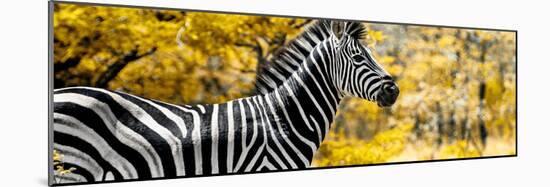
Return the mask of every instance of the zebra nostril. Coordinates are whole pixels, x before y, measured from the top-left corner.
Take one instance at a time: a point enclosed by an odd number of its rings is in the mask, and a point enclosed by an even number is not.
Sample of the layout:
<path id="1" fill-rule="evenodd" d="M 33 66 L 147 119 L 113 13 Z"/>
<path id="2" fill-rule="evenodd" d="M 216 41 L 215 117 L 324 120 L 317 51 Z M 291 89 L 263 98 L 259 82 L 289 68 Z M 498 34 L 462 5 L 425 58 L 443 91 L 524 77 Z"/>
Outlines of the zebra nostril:
<path id="1" fill-rule="evenodd" d="M 394 83 L 386 83 L 385 85 L 384 83 L 383 89 L 385 93 L 386 91 L 386 93 L 394 95 L 399 93 L 399 91 L 397 87 Z"/>

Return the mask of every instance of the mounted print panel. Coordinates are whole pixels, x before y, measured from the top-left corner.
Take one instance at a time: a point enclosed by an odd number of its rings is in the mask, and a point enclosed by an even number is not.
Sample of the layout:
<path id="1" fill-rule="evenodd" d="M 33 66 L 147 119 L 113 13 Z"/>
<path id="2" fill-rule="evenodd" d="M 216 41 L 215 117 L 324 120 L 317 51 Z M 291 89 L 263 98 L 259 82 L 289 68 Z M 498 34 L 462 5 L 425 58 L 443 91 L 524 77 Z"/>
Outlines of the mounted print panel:
<path id="1" fill-rule="evenodd" d="M 476 158 L 491 158 L 517 155 L 516 126 L 516 50 L 517 31 L 323 19 L 242 14 L 52 2 L 51 7 L 51 101 L 50 184 L 55 185 L 80 184 L 298 170 Z"/>

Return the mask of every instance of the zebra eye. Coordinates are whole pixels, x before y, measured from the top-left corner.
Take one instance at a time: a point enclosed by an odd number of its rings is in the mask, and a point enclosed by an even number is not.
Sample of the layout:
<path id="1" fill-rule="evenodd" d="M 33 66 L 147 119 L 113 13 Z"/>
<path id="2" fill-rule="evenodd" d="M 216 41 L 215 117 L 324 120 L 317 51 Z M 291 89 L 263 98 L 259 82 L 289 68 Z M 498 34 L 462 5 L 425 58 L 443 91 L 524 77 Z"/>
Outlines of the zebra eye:
<path id="1" fill-rule="evenodd" d="M 355 55 L 351 58 L 353 58 L 355 62 L 361 62 L 365 60 L 366 60 L 364 56 L 360 55 Z"/>

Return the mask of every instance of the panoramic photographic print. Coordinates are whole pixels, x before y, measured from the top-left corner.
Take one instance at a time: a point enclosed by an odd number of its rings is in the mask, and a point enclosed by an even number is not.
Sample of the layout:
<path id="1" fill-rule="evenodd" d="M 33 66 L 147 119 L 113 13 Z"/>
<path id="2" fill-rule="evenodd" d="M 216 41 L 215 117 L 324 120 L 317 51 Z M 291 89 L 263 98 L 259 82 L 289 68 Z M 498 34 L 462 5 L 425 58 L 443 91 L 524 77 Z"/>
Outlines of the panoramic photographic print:
<path id="1" fill-rule="evenodd" d="M 517 90 L 516 31 L 502 30 L 291 17 L 113 6 L 55 2 L 51 4 L 51 95 L 50 184 L 57 185 L 127 181 L 312 169 L 477 158 L 489 158 L 517 155 L 516 132 L 516 102 Z"/>

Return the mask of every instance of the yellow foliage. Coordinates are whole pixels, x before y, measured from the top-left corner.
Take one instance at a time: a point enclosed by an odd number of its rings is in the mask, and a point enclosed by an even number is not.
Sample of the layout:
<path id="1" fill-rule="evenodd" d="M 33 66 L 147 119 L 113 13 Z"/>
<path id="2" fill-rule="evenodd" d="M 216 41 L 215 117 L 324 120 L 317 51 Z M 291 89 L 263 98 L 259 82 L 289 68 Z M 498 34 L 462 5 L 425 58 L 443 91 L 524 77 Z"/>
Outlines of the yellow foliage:
<path id="1" fill-rule="evenodd" d="M 441 149 L 439 154 L 439 158 L 443 159 L 454 158 L 460 158 L 477 157 L 481 156 L 481 152 L 479 151 L 467 141 L 465 140 L 461 140 L 452 144 L 446 145 L 442 148 Z"/>
<path id="2" fill-rule="evenodd" d="M 404 124 L 376 134 L 372 140 L 365 140 L 354 137 L 348 138 L 342 133 L 337 134 L 332 132 L 329 136 L 330 140 L 326 140 L 322 145 L 321 150 L 316 153 L 316 158 L 313 163 L 313 165 L 322 167 L 329 166 L 337 166 L 350 165 L 367 164 L 382 163 L 386 162 L 394 156 L 400 154 L 403 150 L 406 143 L 408 134 L 412 128 L 412 124 Z"/>
<path id="3" fill-rule="evenodd" d="M 375 44 L 379 42 L 383 42 L 385 38 L 385 37 L 382 31 L 368 30 L 367 33 L 368 39 L 367 37 L 368 42 L 367 40 L 368 43 L 373 43 Z"/>
<path id="4" fill-rule="evenodd" d="M 292 38 L 302 30 L 298 26 L 306 21 L 301 19 L 265 17 L 177 11 L 94 6 L 69 4 L 56 4 L 54 15 L 54 60 L 56 65 L 66 64 L 70 59 L 80 59 L 80 64 L 65 71 L 56 72 L 55 77 L 63 82 L 62 87 L 81 85 L 94 86 L 106 70 L 125 55 L 137 50 L 138 55 L 147 53 L 151 48 L 156 50 L 152 55 L 143 57 L 126 65 L 108 85 L 109 89 L 122 91 L 150 98 L 178 104 L 209 103 L 223 102 L 232 99 L 243 97 L 252 92 L 258 55 L 250 46 L 259 43 L 264 55 L 280 46 L 270 44 L 271 40 L 281 37 Z"/>
<path id="5" fill-rule="evenodd" d="M 56 183 L 60 183 L 60 179 L 55 179 L 56 177 L 69 174 L 76 170 L 76 168 L 72 167 L 67 169 L 65 168 L 62 159 L 63 161 L 63 154 L 62 154 L 56 150 L 53 150 L 53 155 L 52 153 L 53 160 L 54 174 L 54 178 L 56 182 Z"/>

